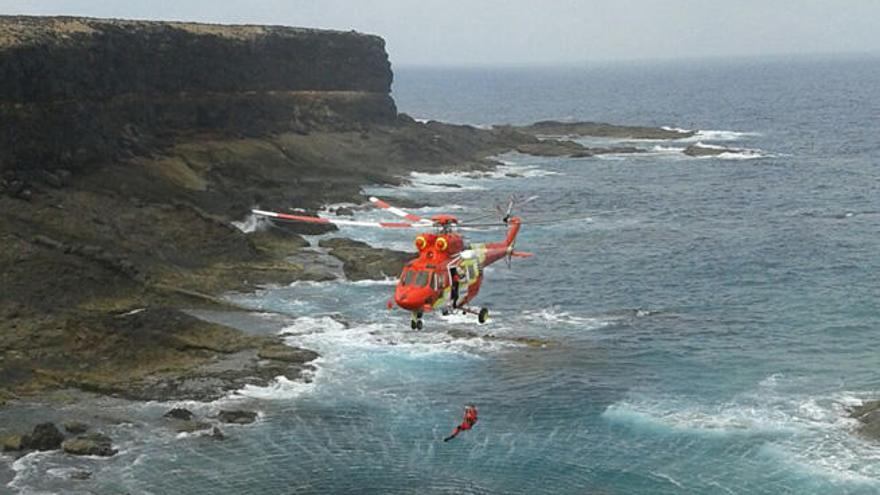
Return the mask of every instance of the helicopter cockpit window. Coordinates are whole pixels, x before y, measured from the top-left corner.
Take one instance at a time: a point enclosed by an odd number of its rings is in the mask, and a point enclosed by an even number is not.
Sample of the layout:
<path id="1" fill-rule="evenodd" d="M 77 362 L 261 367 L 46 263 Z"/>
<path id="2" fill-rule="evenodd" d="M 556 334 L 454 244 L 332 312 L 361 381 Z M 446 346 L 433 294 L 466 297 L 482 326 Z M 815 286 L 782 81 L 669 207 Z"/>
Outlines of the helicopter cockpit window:
<path id="1" fill-rule="evenodd" d="M 415 282 L 417 272 L 412 270 L 405 272 L 402 278 L 404 285 L 411 285 Z"/>
<path id="2" fill-rule="evenodd" d="M 421 287 L 428 285 L 428 280 L 429 272 L 424 271 L 420 271 L 419 273 L 418 271 L 418 277 L 417 277 L 414 285 Z"/>

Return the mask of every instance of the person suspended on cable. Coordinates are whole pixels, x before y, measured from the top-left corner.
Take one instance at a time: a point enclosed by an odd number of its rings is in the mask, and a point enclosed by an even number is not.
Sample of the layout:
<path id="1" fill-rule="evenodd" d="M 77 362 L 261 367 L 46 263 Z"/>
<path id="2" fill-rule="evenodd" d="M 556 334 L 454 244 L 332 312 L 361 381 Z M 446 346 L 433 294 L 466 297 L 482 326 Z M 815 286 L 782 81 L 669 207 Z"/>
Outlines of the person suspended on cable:
<path id="1" fill-rule="evenodd" d="M 477 414 L 478 416 L 476 405 L 470 404 L 465 407 L 463 422 L 460 425 L 456 426 L 451 435 L 443 439 L 447 442 L 455 437 L 463 431 L 469 430 L 474 426 L 478 419 Z"/>

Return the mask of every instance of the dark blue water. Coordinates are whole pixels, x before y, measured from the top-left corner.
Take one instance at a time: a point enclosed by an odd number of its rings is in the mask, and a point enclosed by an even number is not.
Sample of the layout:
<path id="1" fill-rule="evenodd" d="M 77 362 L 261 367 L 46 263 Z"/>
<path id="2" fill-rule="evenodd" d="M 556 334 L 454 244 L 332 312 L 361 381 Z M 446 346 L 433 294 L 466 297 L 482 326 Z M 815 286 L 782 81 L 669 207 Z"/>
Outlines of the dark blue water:
<path id="1" fill-rule="evenodd" d="M 400 110 L 417 117 L 475 124 L 571 119 L 674 126 L 702 130 L 693 140 L 634 143 L 652 151 L 642 156 L 565 159 L 506 155 L 504 170 L 524 177 L 414 177 L 413 187 L 368 192 L 425 199 L 463 217 L 480 214 L 512 193 L 541 196 L 521 211 L 526 220 L 556 218 L 563 222 L 524 226 L 518 246 L 538 256 L 489 269 L 481 298 L 495 318 L 482 328 L 465 318 L 429 319 L 422 334 L 408 331 L 408 315 L 383 309 L 392 286 L 338 282 L 305 284 L 235 296 L 237 301 L 268 312 L 237 323 L 254 331 L 287 332 L 289 343 L 318 349 L 323 356 L 313 382 L 247 390 L 221 403 L 190 406 L 205 414 L 233 403 L 262 411 L 258 424 L 233 430 L 226 442 L 118 429 L 124 452 L 110 461 L 31 457 L 17 463 L 14 486 L 68 492 L 70 483 L 46 474 L 46 467 L 79 462 L 96 473 L 79 488 L 101 492 L 206 493 L 793 493 L 877 493 L 880 489 L 880 445 L 857 438 L 845 408 L 880 395 L 876 338 L 880 322 L 880 59 L 775 60 L 559 69 L 396 69 L 394 95 Z M 538 337 L 549 341 L 545 348 L 449 336 L 447 331 L 464 328 L 497 335 Z M 466 402 L 476 402 L 482 414 L 474 430 L 445 445 L 441 440 L 457 422 Z M 680 151 L 694 141 L 748 150 L 715 158 L 687 158 Z M 408 247 L 411 238 L 394 233 L 350 231 L 344 233 L 391 247 Z M 146 417 L 170 406 L 156 403 L 139 413 Z M 437 187 L 451 180 L 461 181 L 462 188 Z M 473 240 L 488 240 L 501 234 L 484 233 Z"/>

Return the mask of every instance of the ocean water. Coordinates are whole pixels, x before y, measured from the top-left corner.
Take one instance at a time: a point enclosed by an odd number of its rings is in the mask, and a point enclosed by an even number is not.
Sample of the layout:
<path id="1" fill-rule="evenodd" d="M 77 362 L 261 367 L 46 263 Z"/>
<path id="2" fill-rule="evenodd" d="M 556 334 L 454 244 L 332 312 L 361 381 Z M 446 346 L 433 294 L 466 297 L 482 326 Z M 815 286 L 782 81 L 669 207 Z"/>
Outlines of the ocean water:
<path id="1" fill-rule="evenodd" d="M 407 314 L 385 310 L 394 282 L 297 283 L 229 297 L 260 312 L 248 315 L 203 314 L 254 332 L 284 334 L 287 341 L 322 353 L 311 384 L 280 382 L 267 388 L 249 388 L 213 404 L 183 404 L 206 416 L 222 407 L 241 406 L 261 411 L 256 424 L 226 428 L 226 441 L 170 433 L 156 418 L 174 403 L 128 404 L 102 399 L 100 409 L 130 422 L 106 426 L 123 450 L 113 459 L 72 459 L 53 453 L 31 455 L 0 467 L 6 490 L 33 493 L 329 493 L 871 494 L 880 492 L 880 445 L 855 436 L 845 408 L 880 395 L 876 341 L 880 318 L 880 58 L 801 58 L 533 69 L 395 69 L 394 96 L 400 109 L 416 117 L 479 125 L 547 119 L 576 119 L 700 129 L 694 139 L 638 143 L 652 153 L 575 159 L 504 155 L 502 172 L 481 177 L 413 176 L 411 185 L 394 189 L 367 189 L 368 193 L 425 200 L 463 218 L 484 214 L 511 194 L 540 196 L 520 212 L 526 220 L 560 220 L 524 226 L 517 246 L 538 256 L 490 267 L 478 302 L 492 309 L 492 320 L 484 327 L 465 317 L 427 317 L 424 332 L 410 332 Z M 544 348 L 450 336 L 452 329 L 546 339 Z M 345 234 L 380 245 L 408 249 L 411 237 L 402 233 L 344 230 Z M 751 151 L 710 158 L 688 158 L 680 150 L 696 141 Z M 481 417 L 474 430 L 442 443 L 469 401 L 478 405 Z M 90 415 L 88 403 L 30 415 Z M 90 481 L 68 481 L 72 469 L 92 471 Z M 489 241 L 502 233 L 479 232 L 472 239 Z M 436 185 L 458 180 L 461 189 Z"/>

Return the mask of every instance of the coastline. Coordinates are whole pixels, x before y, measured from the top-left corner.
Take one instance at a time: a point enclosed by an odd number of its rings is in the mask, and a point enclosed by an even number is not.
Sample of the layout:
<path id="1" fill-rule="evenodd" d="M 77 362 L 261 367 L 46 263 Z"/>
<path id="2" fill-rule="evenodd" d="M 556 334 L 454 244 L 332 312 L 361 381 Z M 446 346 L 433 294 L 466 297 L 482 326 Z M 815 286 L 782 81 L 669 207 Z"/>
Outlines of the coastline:
<path id="1" fill-rule="evenodd" d="M 182 81 L 186 93 L 167 90 L 160 79 L 147 88 L 132 87 L 132 74 L 121 73 L 106 94 L 92 94 L 90 79 L 25 91 L 27 80 L 11 78 L 0 101 L 8 126 L 27 129 L 17 145 L 0 158 L 0 235 L 2 350 L 0 404 L 37 402 L 53 391 L 69 389 L 140 401 L 216 400 L 247 385 L 263 386 L 281 375 L 296 381 L 308 373 L 317 354 L 300 348 L 279 353 L 280 338 L 248 335 L 230 327 L 197 319 L 186 312 L 231 307 L 221 296 L 230 291 L 252 291 L 264 284 L 334 279 L 337 275 L 310 262 L 302 235 L 326 232 L 324 228 L 291 224 L 245 233 L 234 224 L 246 221 L 253 206 L 283 210 L 296 206 L 314 212 L 330 203 L 363 203 L 362 186 L 402 184 L 408 174 L 491 170 L 501 163 L 493 157 L 512 150 L 542 156 L 589 156 L 647 151 L 631 147 L 590 148 L 569 139 L 576 136 L 629 139 L 674 139 L 692 136 L 694 131 L 570 122 L 543 122 L 533 126 L 481 128 L 414 119 L 398 113 L 390 96 L 390 68 L 381 38 L 346 33 L 273 29 L 266 57 L 300 47 L 302 37 L 320 44 L 344 37 L 346 45 L 332 58 L 367 52 L 363 67 L 348 67 L 341 78 L 324 68 L 318 82 L 293 78 L 283 90 L 270 90 L 239 74 L 214 84 L 203 76 Z M 35 46 L 47 49 L 45 65 L 62 56 L 74 57 L 96 45 L 119 42 L 206 39 L 238 51 L 240 36 L 266 36 L 247 27 L 212 26 L 206 33 L 189 25 L 62 18 L 29 19 L 0 18 L 0 32 L 33 29 L 29 36 L 5 38 L 0 63 L 13 64 Z M 349 279 L 361 280 L 397 274 L 406 256 L 342 240 L 327 244 Z M 83 109 L 94 108 L 82 142 L 70 142 L 63 129 L 86 119 Z M 221 69 L 232 62 L 210 51 L 186 55 L 216 57 Z M 48 121 L 45 114 L 74 105 Z M 566 135 L 548 139 L 543 135 L 556 132 Z M 108 61 L 88 61 L 99 68 Z M 267 110 L 278 103 L 284 111 Z M 161 55 L 156 63 L 171 63 Z M 132 57 L 151 57 L 147 51 Z"/>

